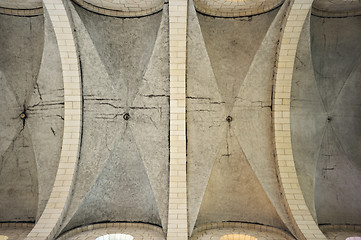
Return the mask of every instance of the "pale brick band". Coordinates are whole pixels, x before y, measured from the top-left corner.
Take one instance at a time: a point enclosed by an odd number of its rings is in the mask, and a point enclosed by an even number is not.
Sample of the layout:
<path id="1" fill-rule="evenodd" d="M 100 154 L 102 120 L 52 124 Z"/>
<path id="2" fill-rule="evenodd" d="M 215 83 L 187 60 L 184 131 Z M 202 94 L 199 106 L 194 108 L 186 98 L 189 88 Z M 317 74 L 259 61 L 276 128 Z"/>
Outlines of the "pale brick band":
<path id="1" fill-rule="evenodd" d="M 335 12 L 329 12 L 321 10 L 316 8 L 312 8 L 312 15 L 319 16 L 319 17 L 334 18 L 345 17 L 360 16 L 361 14 L 361 9 L 353 11 L 349 11 L 341 12 L 343 11 Z"/>
<path id="2" fill-rule="evenodd" d="M 312 0 L 295 0 L 293 4 L 287 20 L 285 29 L 282 37 L 278 61 L 273 103 L 273 119 L 275 135 L 275 140 L 276 156 L 279 169 L 279 174 L 281 183 L 289 209 L 298 227 L 306 239 L 310 240 L 315 239 L 326 239 L 311 215 L 305 201 L 299 185 L 294 162 L 292 149 L 290 127 L 290 100 L 292 79 L 297 46 L 299 41 L 300 35 L 303 25 L 312 5 Z"/>
<path id="3" fill-rule="evenodd" d="M 63 80 L 64 84 L 64 127 L 63 140 L 60 159 L 57 173 L 53 188 L 45 209 L 32 231 L 27 236 L 26 240 L 39 240 L 52 239 L 58 229 L 67 206 L 72 187 L 73 176 L 76 168 L 78 158 L 81 126 L 81 82 L 77 55 L 74 41 L 68 17 L 65 9 L 62 0 L 43 0 L 44 7 L 49 14 L 55 32 L 61 60 Z"/>
<path id="4" fill-rule="evenodd" d="M 163 0 L 143 0 L 133 1 L 133 3 L 126 2 L 124 3 L 120 2 L 114 3 L 108 1 L 102 0 L 72 0 L 79 5 L 88 10 L 94 12 L 104 15 L 110 16 L 121 17 L 137 17 L 146 16 L 157 12 L 162 10 L 164 4 Z"/>
<path id="5" fill-rule="evenodd" d="M 41 0 L 29 0 L 25 1 L 21 0 L 0 0 L 0 14 L 12 15 L 17 16 L 36 16 L 41 15 L 43 14 L 43 10 Z"/>
<path id="6" fill-rule="evenodd" d="M 281 5 L 285 1 L 283 0 L 235 0 L 216 0 L 212 1 L 206 0 L 194 0 L 194 4 L 196 9 L 201 13 L 213 16 L 222 17 L 239 17 L 250 16 L 263 13 L 271 10 Z"/>
<path id="7" fill-rule="evenodd" d="M 170 176 L 168 229 L 167 240 L 188 240 L 187 219 L 187 210 L 186 155 L 186 66 L 186 52 L 187 4 L 187 0 L 169 0 L 169 38 L 170 60 Z"/>
<path id="8" fill-rule="evenodd" d="M 80 227 L 69 231 L 57 238 L 57 240 L 82 240 L 89 239 L 94 240 L 98 237 L 108 234 L 117 233 L 128 234 L 134 237 L 134 240 L 164 240 L 164 233 L 161 227 L 156 226 L 148 224 L 138 223 L 102 223 L 100 224 L 94 224 Z"/>
<path id="9" fill-rule="evenodd" d="M 292 236 L 285 232 L 277 228 L 272 227 L 263 225 L 247 223 L 235 222 L 221 222 L 219 223 L 215 223 L 203 225 L 200 226 L 195 229 L 191 238 L 191 240 L 200 240 L 221 239 L 222 236 L 232 234 L 239 234 L 250 235 L 260 240 L 266 239 L 269 240 L 278 240 L 282 239 L 289 240 L 295 240 Z"/>
<path id="10" fill-rule="evenodd" d="M 361 15 L 361 2 L 358 0 L 350 0 L 346 1 L 342 0 L 315 0 L 313 4 L 312 10 L 312 14 L 321 17 L 344 17 L 357 16 Z"/>
<path id="11" fill-rule="evenodd" d="M 43 13 L 43 8 L 27 9 L 16 9 L 0 7 L 0 14 L 12 15 L 17 16 L 35 16 L 42 15 Z"/>

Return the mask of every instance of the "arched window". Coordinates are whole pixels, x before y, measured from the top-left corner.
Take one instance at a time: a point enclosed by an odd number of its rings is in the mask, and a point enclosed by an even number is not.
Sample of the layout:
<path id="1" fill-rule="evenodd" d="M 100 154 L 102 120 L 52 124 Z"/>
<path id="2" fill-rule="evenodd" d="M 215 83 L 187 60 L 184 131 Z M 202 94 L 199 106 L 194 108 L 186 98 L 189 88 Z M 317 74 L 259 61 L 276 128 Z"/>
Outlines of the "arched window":
<path id="1" fill-rule="evenodd" d="M 220 240 L 256 240 L 258 239 L 254 237 L 249 235 L 239 234 L 230 234 L 222 236 Z"/>
<path id="2" fill-rule="evenodd" d="M 133 240 L 134 238 L 133 236 L 126 234 L 108 234 L 106 235 L 101 236 L 97 238 L 95 239 L 97 240 Z"/>

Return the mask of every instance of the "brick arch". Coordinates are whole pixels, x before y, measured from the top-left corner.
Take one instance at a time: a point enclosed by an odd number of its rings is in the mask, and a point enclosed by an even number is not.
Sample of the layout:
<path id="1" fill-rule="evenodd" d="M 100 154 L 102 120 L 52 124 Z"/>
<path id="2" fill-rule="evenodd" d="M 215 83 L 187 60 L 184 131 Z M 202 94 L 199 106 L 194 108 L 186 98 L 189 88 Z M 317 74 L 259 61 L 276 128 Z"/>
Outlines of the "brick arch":
<path id="1" fill-rule="evenodd" d="M 282 188 L 284 192 L 284 196 L 288 205 L 288 209 L 293 218 L 295 224 L 299 229 L 305 239 L 311 240 L 316 239 L 326 239 L 313 218 L 305 202 L 298 180 L 293 157 L 290 128 L 290 96 L 295 57 L 302 27 L 311 8 L 313 0 L 295 0 L 293 4 L 287 20 L 283 36 L 281 42 L 276 74 L 273 104 L 274 108 L 273 117 L 276 157 L 278 165 L 278 170 Z"/>
<path id="2" fill-rule="evenodd" d="M 194 0 L 194 3 L 196 10 L 204 14 L 220 17 L 241 17 L 254 15 L 264 13 L 280 6 L 285 0 L 260 0 L 256 1 L 244 0 L 240 0 L 236 1 L 232 0 L 216 0 L 212 1 L 208 0 Z"/>
<path id="3" fill-rule="evenodd" d="M 132 3 L 119 1 L 117 3 L 107 0 L 72 0 L 77 4 L 90 11 L 109 16 L 122 17 L 137 17 L 146 16 L 157 12 L 163 9 L 164 0 L 141 0 L 133 1 Z"/>
<path id="4" fill-rule="evenodd" d="M 165 240 L 165 236 L 164 233 L 160 227 L 148 224 L 138 223 L 102 223 L 100 224 L 95 224 L 84 226 L 70 230 L 61 236 L 56 240 L 94 240 L 98 237 L 103 236 L 109 234 L 113 234 L 117 233 L 126 234 L 133 236 L 135 240 Z"/>
<path id="5" fill-rule="evenodd" d="M 69 20 L 62 0 L 43 0 L 43 6 L 49 14 L 55 33 L 61 60 L 62 71 L 64 86 L 64 127 L 62 147 L 59 164 L 56 177 L 51 194 L 44 211 L 36 224 L 32 230 L 27 236 L 26 240 L 38 240 L 53 239 L 60 225 L 63 216 L 66 210 L 72 189 L 73 176 L 76 169 L 79 151 L 81 131 L 81 121 L 82 117 L 81 106 L 81 82 L 79 70 L 79 65 L 73 36 Z"/>
<path id="6" fill-rule="evenodd" d="M 220 240 L 222 236 L 233 234 L 247 235 L 255 238 L 258 240 L 294 240 L 294 238 L 289 234 L 279 229 L 274 227 L 256 224 L 235 222 L 222 222 L 220 223 L 215 223 L 203 225 L 200 226 L 195 229 L 191 240 Z"/>
<path id="7" fill-rule="evenodd" d="M 41 0 L 30 0 L 26 1 L 16 0 L 1 0 L 0 3 L 0 14 L 14 15 L 17 16 L 35 16 L 42 15 L 43 13 L 43 9 Z"/>

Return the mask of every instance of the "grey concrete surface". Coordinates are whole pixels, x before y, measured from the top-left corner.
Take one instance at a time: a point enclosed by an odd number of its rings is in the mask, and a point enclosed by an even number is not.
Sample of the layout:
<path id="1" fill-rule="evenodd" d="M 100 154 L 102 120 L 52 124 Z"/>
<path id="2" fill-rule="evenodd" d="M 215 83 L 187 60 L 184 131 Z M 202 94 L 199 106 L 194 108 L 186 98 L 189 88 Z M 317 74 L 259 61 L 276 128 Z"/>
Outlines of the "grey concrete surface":
<path id="1" fill-rule="evenodd" d="M 318 221 L 319 223 L 344 224 L 361 224 L 361 192 L 355 189 L 361 189 L 361 150 L 360 146 L 361 138 L 361 102 L 360 98 L 361 86 L 360 80 L 361 76 L 361 17 L 355 17 L 334 19 L 311 17 L 312 55 L 317 85 L 320 91 L 328 116 L 323 143 L 320 147 L 320 155 L 318 161 L 318 167 L 315 192 L 315 203 Z"/>
<path id="2" fill-rule="evenodd" d="M 222 99 L 226 102 L 226 111 L 231 111 L 237 95 L 255 55 L 265 35 L 277 12 L 277 9 L 266 14 L 252 17 L 228 19 L 211 17 L 200 14 L 197 14 L 203 37 L 212 67 Z"/>
<path id="3" fill-rule="evenodd" d="M 196 226 L 213 222 L 232 221 L 237 221 L 259 223 L 274 226 L 279 228 L 286 229 L 282 221 L 279 217 L 275 209 L 271 203 L 253 171 L 242 149 L 232 128 L 228 128 L 226 137 L 222 137 L 222 143 L 213 166 L 212 170 L 202 202 L 197 219 Z"/>
<path id="4" fill-rule="evenodd" d="M 61 230 L 63 232 L 81 225 L 105 221 L 145 222 L 162 226 L 165 230 L 167 225 L 169 149 L 168 141 L 169 123 L 169 74 L 168 57 L 168 19 L 167 10 L 147 17 L 129 19 L 100 16 L 73 5 L 69 6 L 74 23 L 81 61 L 84 99 L 83 132 L 81 151 L 76 178 L 76 183 L 69 210 Z M 129 114 L 129 120 L 124 120 L 125 114 Z"/>
<path id="5" fill-rule="evenodd" d="M 20 115 L 28 106 L 36 82 L 40 64 L 43 45 L 43 17 L 25 18 L 0 15 L 0 28 L 2 33 L 0 36 L 0 69 L 1 99 L 0 108 L 0 155 L 1 159 L 0 166 L 0 221 L 34 221 L 36 216 L 38 196 L 38 184 L 36 164 L 30 133 L 26 119 L 22 120 Z"/>
<path id="6" fill-rule="evenodd" d="M 56 173 L 59 160 L 63 133 L 63 118 L 64 112 L 63 87 L 60 58 L 54 32 L 48 15 L 45 11 L 45 16 L 33 17 L 13 17 L 0 15 L 1 20 L 0 27 L 4 33 L 1 37 L 1 57 L 0 61 L 1 77 L 1 143 L 1 179 L 0 183 L 2 201 L 0 213 L 1 221 L 33 221 L 39 218 L 44 209 L 51 192 Z M 23 121 L 20 117 L 20 114 L 25 111 L 26 117 Z"/>
<path id="7" fill-rule="evenodd" d="M 296 59 L 292 87 L 291 118 L 291 126 L 292 140 L 297 173 L 307 204 L 318 224 L 361 224 L 361 194 L 359 190 L 361 186 L 360 157 L 360 143 L 361 130 L 359 118 L 361 113 L 360 104 L 361 50 L 360 42 L 361 40 L 360 17 L 338 18 L 323 18 L 312 16 L 303 29 Z"/>
<path id="8" fill-rule="evenodd" d="M 190 5 L 188 31 L 187 104 L 187 115 L 188 193 L 189 231 L 192 232 L 194 226 L 212 222 L 231 221 L 255 222 L 270 225 L 294 232 L 280 193 L 273 153 L 271 121 L 271 99 L 273 70 L 278 39 L 286 6 L 277 14 L 278 10 L 262 15 L 249 18 L 224 19 L 210 17 L 198 14 L 198 18 Z M 233 118 L 230 123 L 225 120 L 229 114 Z"/>

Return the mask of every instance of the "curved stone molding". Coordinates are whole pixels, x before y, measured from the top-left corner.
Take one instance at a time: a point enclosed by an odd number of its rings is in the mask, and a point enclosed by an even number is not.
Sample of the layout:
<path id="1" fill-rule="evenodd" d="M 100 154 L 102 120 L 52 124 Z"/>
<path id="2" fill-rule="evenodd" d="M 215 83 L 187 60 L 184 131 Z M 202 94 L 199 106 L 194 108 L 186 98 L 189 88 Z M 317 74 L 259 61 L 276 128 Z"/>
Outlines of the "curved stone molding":
<path id="1" fill-rule="evenodd" d="M 48 12 L 54 28 L 60 53 L 64 86 L 64 101 L 65 105 L 63 141 L 59 165 L 53 189 L 45 209 L 39 220 L 26 239 L 29 240 L 37 240 L 52 239 L 60 224 L 68 203 L 68 199 L 72 189 L 73 175 L 75 171 L 78 158 L 81 128 L 81 83 L 78 60 L 74 41 L 69 21 L 62 0 L 43 0 L 44 6 Z"/>
<path id="2" fill-rule="evenodd" d="M 135 0 L 131 1 L 127 0 L 72 0 L 77 4 L 90 11 L 105 15 L 119 17 L 137 17 L 146 16 L 157 12 L 163 9 L 164 0 Z"/>
<path id="3" fill-rule="evenodd" d="M 348 0 L 350 1 L 344 0 L 315 0 L 312 6 L 312 14 L 317 16 L 324 17 L 345 17 L 361 15 L 361 2 L 357 0 Z"/>
<path id="4" fill-rule="evenodd" d="M 194 0 L 194 4 L 196 9 L 201 13 L 213 16 L 222 17 L 239 17 L 250 16 L 267 12 L 281 5 L 285 0 L 255 0 L 257 1 L 251 0 L 217 0 L 213 1 L 207 0 Z"/>
<path id="5" fill-rule="evenodd" d="M 243 234 L 250 235 L 258 240 L 294 240 L 295 238 L 280 229 L 268 226 L 248 223 L 234 222 L 223 222 L 217 223 L 203 225 L 195 229 L 191 240 L 200 240 L 221 239 L 222 236 L 230 234 Z"/>
<path id="6" fill-rule="evenodd" d="M 186 62 L 187 56 L 186 52 L 187 40 L 187 14 L 188 0 L 181 0 L 175 1 L 173 0 L 169 2 L 169 38 L 170 82 L 170 130 L 169 139 L 170 143 L 169 194 L 168 221 L 168 226 L 167 239 L 188 239 L 187 216 L 187 180 L 186 133 Z"/>
<path id="7" fill-rule="evenodd" d="M 14 15 L 17 16 L 34 16 L 41 15 L 43 14 L 42 1 L 40 0 L 30 0 L 26 1 L 20 0 L 3 0 L 1 1 L 0 2 L 0 14 Z"/>
<path id="8" fill-rule="evenodd" d="M 94 224 L 81 227 L 73 229 L 69 231 L 57 238 L 57 240 L 73 240 L 94 239 L 98 237 L 102 236 L 106 234 L 110 234 L 119 233 L 128 234 L 134 237 L 134 240 L 164 240 L 164 234 L 161 228 L 157 226 L 148 224 L 138 223 L 102 223 L 100 224 Z"/>
<path id="9" fill-rule="evenodd" d="M 293 216 L 294 220 L 306 239 L 326 239 L 319 229 L 317 224 L 314 220 L 305 202 L 298 180 L 294 162 L 291 142 L 290 123 L 290 96 L 292 79 L 297 47 L 301 31 L 312 4 L 312 0 L 295 0 L 288 17 L 281 43 L 276 76 L 273 105 L 274 107 L 273 117 L 275 136 L 275 145 L 281 183 L 283 188 L 290 212 Z"/>

